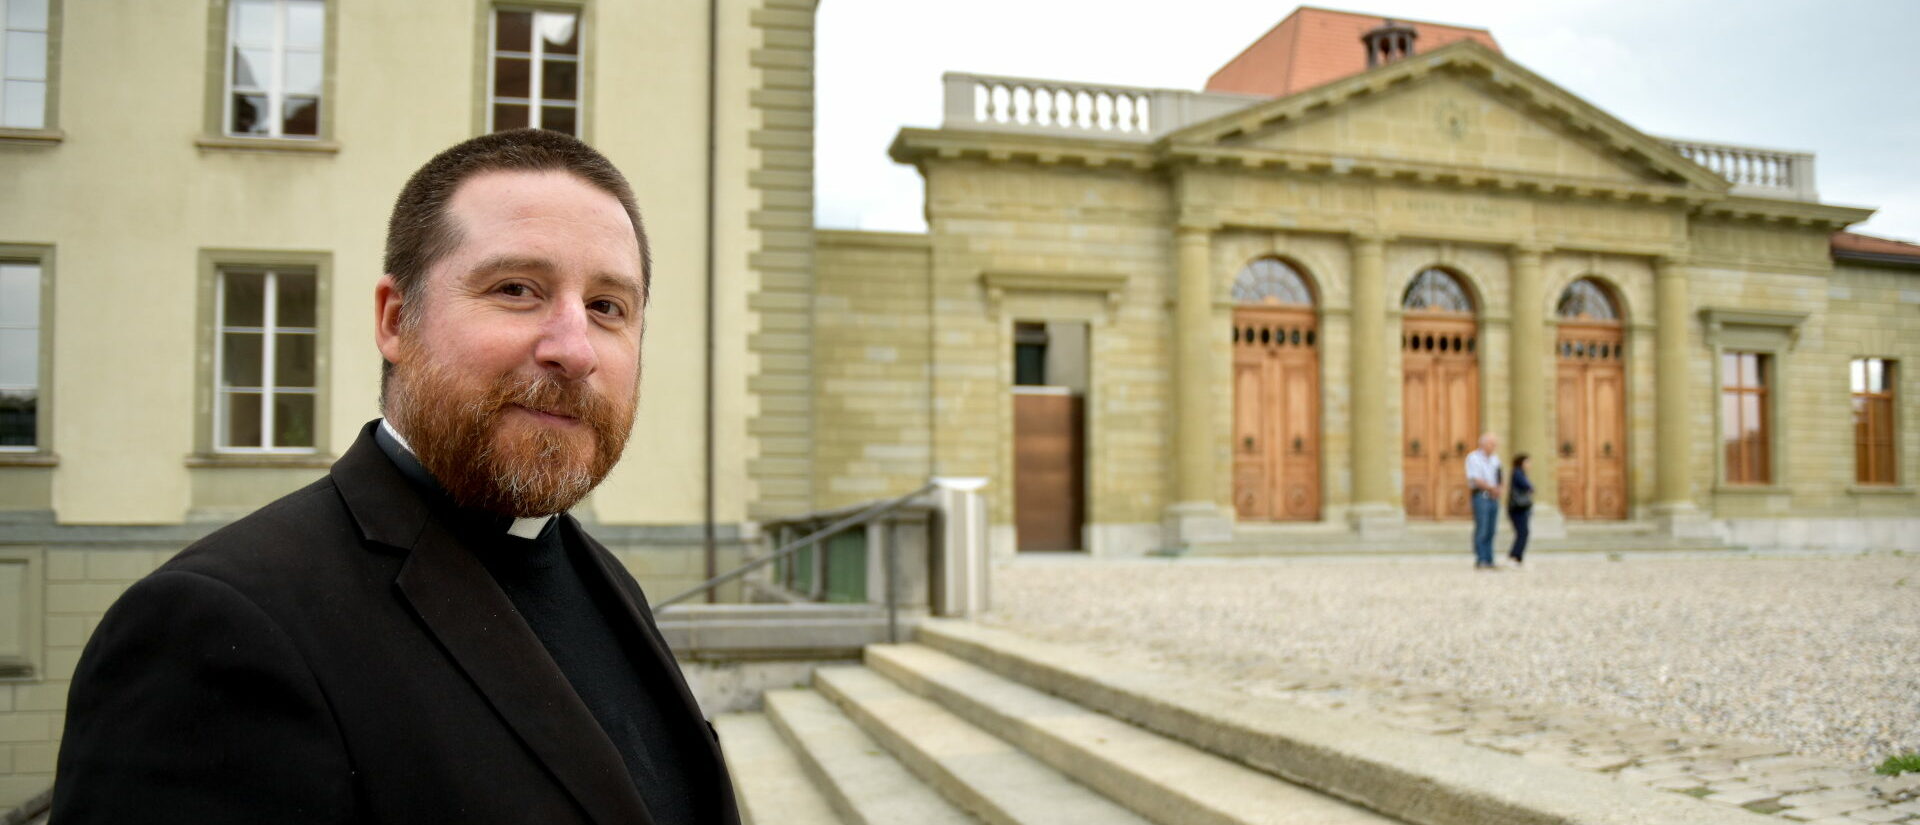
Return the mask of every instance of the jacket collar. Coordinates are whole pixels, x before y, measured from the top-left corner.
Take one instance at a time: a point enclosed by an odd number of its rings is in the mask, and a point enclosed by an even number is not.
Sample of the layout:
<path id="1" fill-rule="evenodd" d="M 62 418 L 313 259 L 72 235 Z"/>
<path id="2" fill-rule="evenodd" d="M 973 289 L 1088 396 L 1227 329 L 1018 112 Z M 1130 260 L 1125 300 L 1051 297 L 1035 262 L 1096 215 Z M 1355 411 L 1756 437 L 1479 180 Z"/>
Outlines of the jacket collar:
<path id="1" fill-rule="evenodd" d="M 374 442 L 374 421 L 331 470 L 335 485 L 367 541 L 408 555 L 395 581 L 402 596 L 501 717 L 595 821 L 608 825 L 652 822 L 618 752 L 540 641 L 487 571 Z M 563 517 L 560 528 L 579 531 L 571 517 Z"/>

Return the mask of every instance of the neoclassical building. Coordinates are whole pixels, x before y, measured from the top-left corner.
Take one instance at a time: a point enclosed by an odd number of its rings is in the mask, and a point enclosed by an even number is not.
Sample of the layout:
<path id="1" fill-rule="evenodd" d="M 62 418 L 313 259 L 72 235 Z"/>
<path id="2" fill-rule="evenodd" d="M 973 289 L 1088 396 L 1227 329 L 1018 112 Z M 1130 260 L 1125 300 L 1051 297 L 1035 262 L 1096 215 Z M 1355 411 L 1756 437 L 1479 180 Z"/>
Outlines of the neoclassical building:
<path id="1" fill-rule="evenodd" d="M 949 73 L 942 126 L 902 129 L 890 151 L 925 176 L 925 235 L 822 232 L 816 280 L 816 489 L 824 500 L 868 498 L 926 474 L 990 476 L 998 549 L 1083 549 L 1118 556 L 1174 547 L 1242 552 L 1291 546 L 1393 546 L 1451 536 L 1444 523 L 1470 517 L 1462 462 L 1485 430 L 1504 436 L 1504 454 L 1529 453 L 1541 536 L 1638 536 L 1648 544 L 1833 542 L 1891 547 L 1920 513 L 1910 365 L 1920 353 L 1920 247 L 1842 233 L 1872 210 L 1820 202 L 1810 154 L 1651 137 L 1503 57 L 1487 32 L 1301 8 L 1193 93 Z"/>

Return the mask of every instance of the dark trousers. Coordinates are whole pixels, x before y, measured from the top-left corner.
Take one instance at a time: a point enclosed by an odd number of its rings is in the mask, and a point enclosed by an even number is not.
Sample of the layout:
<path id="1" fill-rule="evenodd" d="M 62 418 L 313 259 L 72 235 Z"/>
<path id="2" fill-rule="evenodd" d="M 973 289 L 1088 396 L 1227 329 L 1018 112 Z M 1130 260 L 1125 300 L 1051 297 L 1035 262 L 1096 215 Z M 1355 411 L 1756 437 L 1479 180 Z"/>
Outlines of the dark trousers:
<path id="1" fill-rule="evenodd" d="M 1531 506 L 1522 508 L 1510 508 L 1508 512 L 1515 534 L 1514 542 L 1509 555 L 1515 562 L 1522 562 L 1530 531 Z"/>

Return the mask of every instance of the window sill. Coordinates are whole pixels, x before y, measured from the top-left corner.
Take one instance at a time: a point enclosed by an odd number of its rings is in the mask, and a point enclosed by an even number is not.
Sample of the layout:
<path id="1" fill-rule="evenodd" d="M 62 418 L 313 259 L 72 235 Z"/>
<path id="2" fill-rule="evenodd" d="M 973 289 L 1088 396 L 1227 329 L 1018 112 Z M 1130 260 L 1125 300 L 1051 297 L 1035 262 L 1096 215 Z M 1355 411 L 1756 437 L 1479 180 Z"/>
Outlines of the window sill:
<path id="1" fill-rule="evenodd" d="M 64 132 L 57 129 L 28 129 L 5 127 L 0 127 L 0 143 L 10 143 L 32 145 L 47 145 L 58 144 L 64 140 Z"/>
<path id="2" fill-rule="evenodd" d="M 1785 495 L 1791 493 L 1791 489 L 1784 486 L 1769 484 L 1747 485 L 1732 485 L 1723 484 L 1715 486 L 1713 492 L 1717 495 Z"/>
<path id="3" fill-rule="evenodd" d="M 1847 492 L 1852 495 L 1877 496 L 1913 496 L 1918 492 L 1915 487 L 1898 485 L 1856 485 L 1848 486 Z"/>
<path id="4" fill-rule="evenodd" d="M 217 150 L 327 154 L 337 154 L 341 145 L 335 141 L 281 138 L 260 138 L 217 136 L 200 136 L 194 143 L 203 150 Z"/>
<path id="5" fill-rule="evenodd" d="M 39 452 L 12 452 L 0 451 L 0 467 L 12 466 L 21 467 L 53 467 L 58 465 L 58 456 L 49 453 Z"/>
<path id="6" fill-rule="evenodd" d="M 273 454 L 215 453 L 211 454 L 196 454 L 188 456 L 185 463 L 189 468 L 288 468 L 301 469 L 314 468 L 323 469 L 330 468 L 335 461 L 335 457 L 322 453 L 300 454 Z"/>

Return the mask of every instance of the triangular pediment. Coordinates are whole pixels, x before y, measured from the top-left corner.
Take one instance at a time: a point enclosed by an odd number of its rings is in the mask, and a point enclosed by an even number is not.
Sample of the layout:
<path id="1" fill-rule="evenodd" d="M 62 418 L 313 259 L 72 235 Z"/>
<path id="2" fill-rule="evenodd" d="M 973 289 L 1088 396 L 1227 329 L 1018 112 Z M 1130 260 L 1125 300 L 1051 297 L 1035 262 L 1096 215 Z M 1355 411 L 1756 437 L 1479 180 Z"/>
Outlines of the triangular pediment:
<path id="1" fill-rule="evenodd" d="M 1428 169 L 1453 168 L 1508 172 L 1529 177 L 1636 186 L 1666 186 L 1724 192 L 1729 185 L 1712 172 L 1684 158 L 1664 142 L 1640 132 L 1479 44 L 1462 42 L 1319 87 L 1181 129 L 1165 138 L 1169 146 L 1233 153 L 1319 156 L 1404 164 Z"/>

